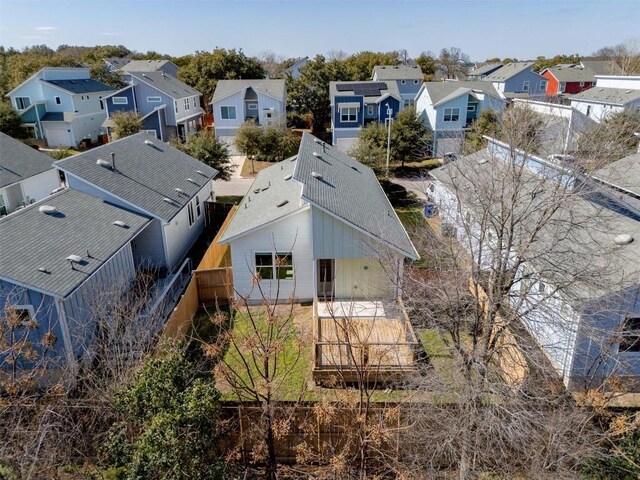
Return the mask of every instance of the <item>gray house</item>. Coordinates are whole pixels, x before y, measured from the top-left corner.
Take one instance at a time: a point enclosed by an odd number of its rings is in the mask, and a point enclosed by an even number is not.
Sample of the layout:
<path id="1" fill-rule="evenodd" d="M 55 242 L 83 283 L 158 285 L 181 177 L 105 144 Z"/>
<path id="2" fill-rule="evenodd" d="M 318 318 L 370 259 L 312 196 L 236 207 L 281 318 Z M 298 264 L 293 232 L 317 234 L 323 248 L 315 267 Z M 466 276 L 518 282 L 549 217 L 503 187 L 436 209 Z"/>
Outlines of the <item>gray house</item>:
<path id="1" fill-rule="evenodd" d="M 375 66 L 373 71 L 372 78 L 373 81 L 395 81 L 399 93 L 403 101 L 403 106 L 415 105 L 415 98 L 423 81 L 423 75 L 419 66 L 415 65 L 386 65 L 384 66 Z"/>
<path id="2" fill-rule="evenodd" d="M 535 62 L 513 62 L 502 66 L 483 78 L 483 81 L 491 82 L 496 89 L 498 91 L 508 98 L 527 96 L 532 97 L 542 97 L 546 95 L 547 79 L 532 70 Z"/>
<path id="3" fill-rule="evenodd" d="M 499 62 L 495 62 L 493 63 L 487 63 L 483 65 L 475 67 L 468 72 L 467 76 L 467 80 L 471 81 L 478 80 L 482 80 L 486 77 L 494 72 L 503 66 L 503 64 Z"/>

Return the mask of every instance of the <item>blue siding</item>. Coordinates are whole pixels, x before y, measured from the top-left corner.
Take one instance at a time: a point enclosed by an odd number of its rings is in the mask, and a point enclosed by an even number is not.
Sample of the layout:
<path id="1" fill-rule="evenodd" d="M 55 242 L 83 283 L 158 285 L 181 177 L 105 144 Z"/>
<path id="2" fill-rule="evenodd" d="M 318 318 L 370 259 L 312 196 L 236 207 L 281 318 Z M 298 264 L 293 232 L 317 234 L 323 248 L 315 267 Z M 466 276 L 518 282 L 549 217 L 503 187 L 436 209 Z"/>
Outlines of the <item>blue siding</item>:
<path id="1" fill-rule="evenodd" d="M 362 126 L 364 121 L 364 100 L 362 96 L 336 96 L 334 99 L 333 117 L 334 121 L 334 128 L 357 128 Z M 356 122 L 342 122 L 340 119 L 340 113 L 339 104 L 341 103 L 358 103 L 360 107 L 359 106 Z"/>
<path id="2" fill-rule="evenodd" d="M 115 113 L 125 111 L 135 111 L 135 104 L 133 91 L 133 87 L 129 87 L 129 88 L 115 95 L 106 99 L 107 107 L 110 117 Z M 125 97 L 129 100 L 127 104 L 113 104 L 113 96 L 117 97 Z"/>
<path id="3" fill-rule="evenodd" d="M 518 93 L 523 92 L 523 85 L 524 81 L 529 81 L 529 89 L 528 93 L 531 95 L 546 95 L 546 91 L 544 89 L 540 90 L 540 82 L 547 79 L 529 69 L 516 75 L 505 82 L 505 92 L 513 92 Z"/>
<path id="4" fill-rule="evenodd" d="M 142 127 L 145 130 L 154 130 L 158 139 L 162 139 L 162 130 L 159 111 L 156 112 L 143 120 Z"/>
<path id="5" fill-rule="evenodd" d="M 392 118 L 396 118 L 401 106 L 399 101 L 392 97 L 388 97 L 381 101 L 379 105 L 378 116 L 380 123 L 384 123 L 387 117 L 387 107 L 390 107 L 393 111 Z"/>

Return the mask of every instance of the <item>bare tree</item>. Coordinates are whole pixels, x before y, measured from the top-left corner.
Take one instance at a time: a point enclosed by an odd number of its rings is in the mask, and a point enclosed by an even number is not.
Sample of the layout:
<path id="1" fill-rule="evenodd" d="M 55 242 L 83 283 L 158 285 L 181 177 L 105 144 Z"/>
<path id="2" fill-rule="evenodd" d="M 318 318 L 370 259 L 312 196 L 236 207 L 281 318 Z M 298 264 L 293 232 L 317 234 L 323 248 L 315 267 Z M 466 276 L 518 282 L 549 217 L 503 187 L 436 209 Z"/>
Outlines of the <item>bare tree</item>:
<path id="1" fill-rule="evenodd" d="M 595 52 L 592 56 L 602 59 L 611 61 L 611 66 L 610 73 L 616 75 L 635 75 L 640 74 L 640 40 L 636 39 L 632 39 L 623 43 L 610 47 L 604 47 Z"/>
<path id="2" fill-rule="evenodd" d="M 456 47 L 452 47 L 450 48 L 443 48 L 438 57 L 438 63 L 445 75 L 447 79 L 453 79 L 460 73 L 465 73 L 465 69 L 464 64 L 469 62 L 469 56 Z"/>

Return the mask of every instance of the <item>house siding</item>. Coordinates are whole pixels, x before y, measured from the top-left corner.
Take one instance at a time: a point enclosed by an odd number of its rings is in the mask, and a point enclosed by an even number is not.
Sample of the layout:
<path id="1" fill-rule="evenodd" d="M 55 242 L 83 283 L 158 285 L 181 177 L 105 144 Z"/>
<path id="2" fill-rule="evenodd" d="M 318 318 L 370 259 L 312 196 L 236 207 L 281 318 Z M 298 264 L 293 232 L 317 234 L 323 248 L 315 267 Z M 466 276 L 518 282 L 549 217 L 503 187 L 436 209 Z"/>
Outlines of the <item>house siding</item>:
<path id="1" fill-rule="evenodd" d="M 319 209 L 312 207 L 311 213 L 311 217 L 313 237 L 313 257 L 317 259 L 337 258 L 352 259 L 371 257 L 375 255 L 376 250 L 380 248 L 375 240 L 344 223 Z"/>
<path id="2" fill-rule="evenodd" d="M 34 176 L 25 179 L 22 183 L 23 192 L 25 196 L 25 201 L 30 202 L 37 201 L 50 195 L 52 191 L 60 186 L 60 180 L 58 172 L 56 169 L 52 168 L 52 169 Z"/>
<path id="3" fill-rule="evenodd" d="M 118 93 L 110 97 L 105 100 L 109 114 L 109 117 L 112 117 L 114 113 L 126 111 L 135 111 L 136 107 L 134 96 L 133 85 L 125 90 Z M 127 98 L 127 104 L 114 104 L 113 97 L 123 97 Z"/>
<path id="4" fill-rule="evenodd" d="M 357 128 L 362 126 L 364 121 L 364 100 L 362 96 L 335 96 L 333 100 L 333 123 L 334 129 L 347 128 Z M 359 105 L 356 121 L 352 122 L 342 122 L 340 118 L 340 109 L 338 105 L 342 103 L 358 103 Z"/>
<path id="5" fill-rule="evenodd" d="M 282 120 L 285 112 L 285 110 L 283 102 L 274 98 L 257 91 L 258 99 L 258 119 L 260 125 L 265 125 L 269 123 L 269 121 L 275 121 Z M 274 109 L 274 118 L 268 119 L 266 116 L 268 109 Z"/>
<path id="6" fill-rule="evenodd" d="M 219 131 L 223 129 L 233 129 L 233 135 L 235 135 L 235 130 L 244 123 L 244 97 L 245 91 L 244 89 L 230 96 L 213 103 L 213 107 L 214 123 L 217 135 L 222 135 Z M 236 110 L 236 119 L 222 119 L 221 108 L 223 106 L 233 106 Z M 259 110 L 261 107 L 259 104 L 258 106 Z"/>
<path id="7" fill-rule="evenodd" d="M 541 88 L 540 82 L 546 81 L 546 78 L 534 72 L 529 68 L 508 79 L 504 82 L 502 82 L 502 92 L 523 92 L 523 85 L 524 81 L 530 81 L 528 93 L 532 96 L 543 96 L 546 94 L 546 90 Z"/>
<path id="8" fill-rule="evenodd" d="M 157 107 L 161 105 L 166 105 L 167 117 L 167 125 L 176 126 L 176 116 L 174 104 L 174 99 L 168 96 L 149 85 L 134 77 L 133 79 L 138 112 L 140 116 L 145 116 Z M 155 103 L 147 103 L 147 97 L 160 96 L 161 98 L 161 102 Z M 181 117 L 183 111 L 182 100 L 178 100 L 178 105 L 179 111 L 178 116 Z"/>

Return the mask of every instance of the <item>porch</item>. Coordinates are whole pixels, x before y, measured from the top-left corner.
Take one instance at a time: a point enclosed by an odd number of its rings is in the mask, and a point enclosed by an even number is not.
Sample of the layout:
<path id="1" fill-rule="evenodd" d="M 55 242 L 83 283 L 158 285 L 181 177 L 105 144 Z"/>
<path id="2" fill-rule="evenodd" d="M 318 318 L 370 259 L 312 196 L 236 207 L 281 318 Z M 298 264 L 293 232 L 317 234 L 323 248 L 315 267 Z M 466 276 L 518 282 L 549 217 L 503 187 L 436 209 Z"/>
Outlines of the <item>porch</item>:
<path id="1" fill-rule="evenodd" d="M 416 370 L 416 359 L 420 346 L 401 299 L 391 300 L 346 300 L 320 301 L 316 298 L 314 302 L 314 342 L 313 377 L 315 381 L 323 383 L 335 381 L 348 383 L 362 380 L 368 382 L 382 382 L 396 380 L 409 373 Z"/>

